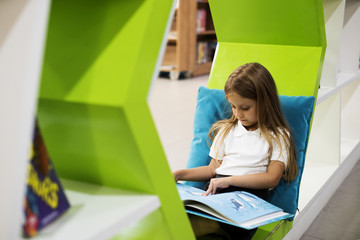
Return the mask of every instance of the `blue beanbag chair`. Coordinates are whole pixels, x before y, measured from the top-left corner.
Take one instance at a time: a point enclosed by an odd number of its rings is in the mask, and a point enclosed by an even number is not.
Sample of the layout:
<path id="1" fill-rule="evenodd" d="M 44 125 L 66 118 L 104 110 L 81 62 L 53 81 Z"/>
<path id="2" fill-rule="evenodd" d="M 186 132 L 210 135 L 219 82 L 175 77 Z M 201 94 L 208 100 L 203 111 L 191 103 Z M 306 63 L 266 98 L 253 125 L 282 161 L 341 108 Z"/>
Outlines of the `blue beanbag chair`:
<path id="1" fill-rule="evenodd" d="M 299 190 L 301 178 L 303 171 L 311 120 L 315 99 L 313 96 L 308 97 L 304 96 L 288 96 L 280 95 L 279 98 L 282 111 L 293 132 L 297 156 L 298 174 L 295 180 L 289 183 L 281 179 L 277 187 L 271 191 L 268 201 L 281 208 L 287 213 L 295 214 L 297 209 L 298 204 Z M 224 90 L 216 89 L 210 89 L 206 87 L 200 87 L 198 91 L 197 102 L 194 119 L 193 131 L 194 137 L 191 143 L 189 156 L 186 168 L 191 168 L 208 165 L 211 159 L 209 155 L 210 148 L 207 142 L 207 136 L 212 124 L 222 119 L 229 118 L 232 112 L 230 104 L 226 100 Z M 196 187 L 203 188 L 204 182 L 193 182 L 187 181 L 186 184 Z"/>

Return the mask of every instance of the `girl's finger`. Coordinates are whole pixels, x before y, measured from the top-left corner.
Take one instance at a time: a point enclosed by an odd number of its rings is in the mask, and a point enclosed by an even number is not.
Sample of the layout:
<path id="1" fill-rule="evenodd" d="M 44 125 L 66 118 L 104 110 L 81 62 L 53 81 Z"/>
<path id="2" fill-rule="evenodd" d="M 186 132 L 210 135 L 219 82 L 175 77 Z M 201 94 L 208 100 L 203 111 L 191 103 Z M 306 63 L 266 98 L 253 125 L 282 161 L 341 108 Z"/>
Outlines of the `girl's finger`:
<path id="1" fill-rule="evenodd" d="M 216 195 L 216 188 L 214 187 L 212 191 L 213 196 L 215 193 Z"/>
<path id="2" fill-rule="evenodd" d="M 206 192 L 201 195 L 204 196 L 208 196 L 211 192 L 211 191 L 210 187 L 209 187 Z"/>
<path id="3" fill-rule="evenodd" d="M 208 196 L 211 192 L 212 194 L 212 187 L 213 189 L 212 185 L 213 185 L 211 180 L 208 188 L 206 192 L 202 194 L 204 195 L 202 196 Z"/>
<path id="4" fill-rule="evenodd" d="M 212 178 L 211 182 L 210 187 L 211 185 L 211 192 L 213 195 L 216 194 L 216 190 L 217 188 L 215 183 L 213 182 L 215 182 Z"/>
<path id="5" fill-rule="evenodd" d="M 208 196 L 210 194 L 210 190 L 208 189 L 204 194 L 203 192 L 202 196 Z"/>

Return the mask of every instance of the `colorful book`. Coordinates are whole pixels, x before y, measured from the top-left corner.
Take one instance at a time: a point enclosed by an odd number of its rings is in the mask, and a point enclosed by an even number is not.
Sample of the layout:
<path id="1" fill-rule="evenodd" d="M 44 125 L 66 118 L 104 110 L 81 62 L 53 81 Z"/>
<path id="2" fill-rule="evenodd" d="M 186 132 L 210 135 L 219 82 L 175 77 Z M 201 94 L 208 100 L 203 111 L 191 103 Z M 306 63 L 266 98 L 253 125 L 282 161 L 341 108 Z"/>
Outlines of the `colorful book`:
<path id="1" fill-rule="evenodd" d="M 177 184 L 177 188 L 181 199 L 183 202 L 186 209 L 186 212 L 217 221 L 222 222 L 246 229 L 251 229 L 274 222 L 292 217 L 294 215 L 285 212 L 280 208 L 250 193 L 243 191 L 237 191 L 211 195 L 207 196 L 202 195 L 205 191 L 197 188 L 182 184 Z"/>
<path id="2" fill-rule="evenodd" d="M 23 236 L 28 238 L 35 236 L 38 232 L 51 223 L 65 212 L 70 206 L 56 172 L 53 164 L 50 158 L 40 131 L 40 130 L 36 124 L 35 128 L 33 140 L 31 147 L 29 159 L 27 179 L 27 184 L 24 211 Z"/>
<path id="3" fill-rule="evenodd" d="M 197 64 L 202 64 L 206 62 L 206 58 L 205 53 L 206 53 L 205 46 L 206 48 L 205 42 L 203 42 L 199 41 L 198 43 L 197 41 Z"/>
<path id="4" fill-rule="evenodd" d="M 215 41 L 199 41 L 197 42 L 196 51 L 196 57 L 197 55 L 196 63 L 198 64 L 202 64 L 210 62 L 213 60 L 217 44 L 217 42 Z"/>
<path id="5" fill-rule="evenodd" d="M 206 31 L 206 13 L 205 9 L 199 9 L 197 10 L 196 23 L 196 29 L 197 33 L 202 33 L 200 32 Z"/>

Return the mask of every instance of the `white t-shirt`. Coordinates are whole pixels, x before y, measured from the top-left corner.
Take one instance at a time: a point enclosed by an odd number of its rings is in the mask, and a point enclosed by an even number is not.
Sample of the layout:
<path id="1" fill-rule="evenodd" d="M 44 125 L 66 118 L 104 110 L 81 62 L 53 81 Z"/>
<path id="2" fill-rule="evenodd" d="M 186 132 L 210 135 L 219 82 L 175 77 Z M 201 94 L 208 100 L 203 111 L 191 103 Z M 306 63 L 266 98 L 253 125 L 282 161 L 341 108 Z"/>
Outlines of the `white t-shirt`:
<path id="1" fill-rule="evenodd" d="M 227 175 L 244 175 L 267 172 L 266 171 L 270 160 L 277 160 L 283 162 L 287 166 L 287 154 L 285 149 L 283 149 L 280 157 L 280 147 L 274 140 L 273 145 L 273 151 L 271 159 L 269 159 L 269 145 L 265 138 L 260 136 L 260 129 L 253 131 L 247 131 L 240 121 L 228 133 L 220 147 L 217 146 L 217 141 L 220 141 L 221 137 L 221 133 L 217 134 L 210 149 L 209 155 L 213 158 L 218 160 L 222 160 L 222 164 L 216 170 L 216 174 Z"/>

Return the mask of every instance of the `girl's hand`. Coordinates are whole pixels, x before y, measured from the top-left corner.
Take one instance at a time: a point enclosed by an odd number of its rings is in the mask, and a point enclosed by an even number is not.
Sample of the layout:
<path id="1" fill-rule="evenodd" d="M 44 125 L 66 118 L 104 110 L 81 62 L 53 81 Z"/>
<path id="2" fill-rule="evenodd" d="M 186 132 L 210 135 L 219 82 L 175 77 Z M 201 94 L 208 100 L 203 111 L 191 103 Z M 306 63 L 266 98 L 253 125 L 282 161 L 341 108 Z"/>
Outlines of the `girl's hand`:
<path id="1" fill-rule="evenodd" d="M 176 183 L 177 182 L 180 180 L 181 170 L 177 170 L 173 172 L 173 175 Z"/>
<path id="2" fill-rule="evenodd" d="M 224 177 L 222 178 L 212 178 L 210 181 L 209 187 L 205 193 L 203 193 L 203 196 L 207 196 L 211 193 L 212 194 L 216 194 L 217 190 L 217 189 L 222 188 L 228 188 L 230 185 L 230 177 Z"/>

